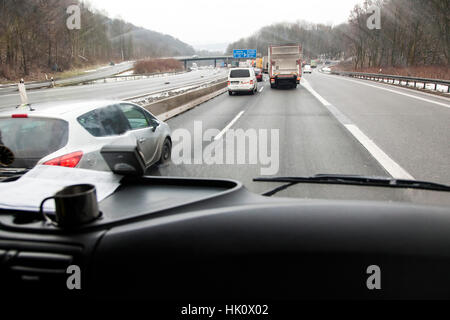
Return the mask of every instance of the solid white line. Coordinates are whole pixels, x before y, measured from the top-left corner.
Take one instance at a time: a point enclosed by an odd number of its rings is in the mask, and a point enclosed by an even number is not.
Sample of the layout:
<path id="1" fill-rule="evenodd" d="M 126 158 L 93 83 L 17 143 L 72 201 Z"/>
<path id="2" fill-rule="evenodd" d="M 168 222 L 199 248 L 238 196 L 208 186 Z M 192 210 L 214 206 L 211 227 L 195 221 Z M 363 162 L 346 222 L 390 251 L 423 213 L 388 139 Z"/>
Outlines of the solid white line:
<path id="1" fill-rule="evenodd" d="M 242 111 L 224 128 L 214 139 L 216 141 L 220 140 L 225 134 L 238 120 L 238 119 L 246 112 Z"/>
<path id="2" fill-rule="evenodd" d="M 311 86 L 307 80 L 303 78 L 302 81 L 302 83 L 303 87 L 304 87 L 326 107 L 331 106 L 331 103 L 330 103 L 316 92 L 317 91 L 313 90 Z"/>
<path id="3" fill-rule="evenodd" d="M 385 169 L 393 178 L 398 179 L 414 180 L 414 177 L 407 172 L 398 164 L 392 159 L 382 150 L 368 137 L 355 125 L 351 124 L 345 126 L 352 134 L 369 152 Z"/>
<path id="4" fill-rule="evenodd" d="M 364 85 L 382 90 L 412 98 L 426 102 L 442 106 L 448 108 L 450 108 L 450 104 L 443 103 L 436 101 L 416 96 L 416 95 L 409 94 L 397 91 L 397 90 L 390 89 L 379 86 L 366 83 L 359 81 L 348 79 L 344 77 L 341 77 L 340 79 Z"/>
<path id="5" fill-rule="evenodd" d="M 346 116 L 317 93 L 305 79 L 302 86 L 305 88 L 325 106 L 335 117 L 364 147 L 372 156 L 393 178 L 397 179 L 414 180 L 414 177 L 411 175 L 392 159 L 368 137 L 354 124 L 350 122 Z M 341 121 L 346 118 L 345 122 Z"/>

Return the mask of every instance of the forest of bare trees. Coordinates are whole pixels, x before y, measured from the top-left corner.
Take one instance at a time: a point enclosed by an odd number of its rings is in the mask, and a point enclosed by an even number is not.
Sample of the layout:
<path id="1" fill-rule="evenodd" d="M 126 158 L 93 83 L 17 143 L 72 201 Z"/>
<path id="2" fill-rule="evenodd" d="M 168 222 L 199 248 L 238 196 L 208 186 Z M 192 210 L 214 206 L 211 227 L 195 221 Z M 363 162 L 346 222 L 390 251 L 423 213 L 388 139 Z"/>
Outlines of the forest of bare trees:
<path id="1" fill-rule="evenodd" d="M 0 0 L 0 78 L 14 79 L 35 73 L 58 69 L 59 71 L 81 66 L 116 61 L 172 55 L 188 55 L 194 53 L 194 48 L 170 36 L 137 27 L 120 19 L 112 19 L 90 8 L 76 0 Z M 81 29 L 70 30 L 65 23 L 69 16 L 66 11 L 69 6 L 74 4 L 79 5 L 81 12 Z"/>
<path id="2" fill-rule="evenodd" d="M 313 58 L 319 55 L 324 54 L 330 58 L 351 58 L 354 68 L 397 66 L 401 67 L 437 65 L 446 67 L 450 67 L 450 0 L 384 0 L 370 1 L 366 0 L 362 5 L 357 5 L 350 14 L 348 23 L 335 26 L 318 25 L 304 22 L 292 23 L 282 23 L 263 28 L 251 37 L 240 40 L 230 45 L 227 50 L 230 54 L 234 48 L 257 48 L 259 52 L 267 52 L 268 44 L 293 43 L 303 43 L 305 56 Z M 367 26 L 367 20 L 373 13 L 368 10 L 372 4 L 381 7 L 381 29 L 370 30 Z"/>

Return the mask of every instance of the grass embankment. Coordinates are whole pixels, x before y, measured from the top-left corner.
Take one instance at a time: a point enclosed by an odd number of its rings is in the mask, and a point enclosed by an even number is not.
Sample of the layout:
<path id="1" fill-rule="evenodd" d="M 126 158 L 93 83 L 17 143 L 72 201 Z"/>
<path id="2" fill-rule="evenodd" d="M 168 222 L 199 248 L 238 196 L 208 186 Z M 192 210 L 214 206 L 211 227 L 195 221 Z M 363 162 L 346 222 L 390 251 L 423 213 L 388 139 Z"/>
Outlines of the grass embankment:
<path id="1" fill-rule="evenodd" d="M 134 74 L 146 74 L 166 72 L 176 72 L 184 70 L 184 66 L 180 61 L 173 59 L 148 59 L 142 60 L 136 62 L 134 66 Z"/>
<path id="2" fill-rule="evenodd" d="M 28 76 L 13 75 L 9 74 L 8 79 L 0 76 L 0 84 L 7 84 L 16 83 L 22 78 L 27 82 L 34 82 L 45 81 L 52 78 L 57 79 L 61 80 L 86 74 L 86 71 L 95 70 L 108 64 L 105 63 L 101 64 L 97 63 L 96 64 L 88 65 L 77 67 L 61 72 L 55 72 L 43 69 L 36 68 L 32 70 Z"/>
<path id="3" fill-rule="evenodd" d="M 447 66 L 424 66 L 402 67 L 373 67 L 361 68 L 355 69 L 352 64 L 346 63 L 342 63 L 332 68 L 332 69 L 337 71 L 358 72 L 379 74 L 394 75 L 412 77 L 426 78 L 435 79 L 446 80 L 450 80 L 450 68 Z"/>

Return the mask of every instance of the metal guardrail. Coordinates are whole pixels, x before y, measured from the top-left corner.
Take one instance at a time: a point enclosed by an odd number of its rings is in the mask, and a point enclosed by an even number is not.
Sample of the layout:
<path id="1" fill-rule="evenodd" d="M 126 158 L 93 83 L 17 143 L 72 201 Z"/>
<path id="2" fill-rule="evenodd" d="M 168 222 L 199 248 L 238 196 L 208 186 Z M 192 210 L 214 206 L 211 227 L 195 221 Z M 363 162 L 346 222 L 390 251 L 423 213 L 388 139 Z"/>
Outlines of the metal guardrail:
<path id="1" fill-rule="evenodd" d="M 100 77 L 92 79 L 80 81 L 76 81 L 68 83 L 58 84 L 56 81 L 56 86 L 70 86 L 82 84 L 88 84 L 96 82 L 109 80 L 114 78 L 117 82 L 119 79 L 130 78 L 131 78 L 135 80 L 139 78 L 141 79 L 146 78 L 162 76 L 167 75 L 175 75 L 184 73 L 187 71 L 180 71 L 178 72 L 163 72 L 147 74 L 143 74 L 123 75 L 119 75 L 104 77 Z"/>
<path id="2" fill-rule="evenodd" d="M 199 80 L 188 82 L 181 84 L 178 86 L 161 90 L 144 94 L 138 95 L 139 96 L 128 97 L 121 100 L 128 101 L 132 101 L 145 98 L 150 96 L 159 94 L 171 91 L 177 90 L 191 86 L 196 86 L 196 85 L 200 86 L 208 84 L 216 84 L 221 82 L 219 81 L 224 81 L 228 78 L 217 78 L 215 79 Z"/>
<path id="3" fill-rule="evenodd" d="M 447 87 L 447 93 L 450 93 L 450 80 L 446 80 L 423 78 L 413 77 L 390 75 L 382 74 L 362 73 L 354 72 L 332 71 L 331 74 L 351 77 L 355 78 L 386 82 L 389 83 L 402 85 L 406 82 L 406 86 L 410 86 L 411 83 L 413 83 L 415 88 L 419 88 L 417 84 L 423 84 L 423 87 L 420 89 L 427 89 L 428 84 L 434 84 L 434 91 L 438 91 L 438 85 L 442 85 Z"/>
<path id="4" fill-rule="evenodd" d="M 33 86 L 26 89 L 33 90 L 47 88 L 51 88 L 54 86 L 58 87 L 75 86 L 73 85 L 87 84 L 100 81 L 105 81 L 109 79 L 115 79 L 117 80 L 123 78 L 133 78 L 133 79 L 154 77 L 168 75 L 175 75 L 187 72 L 185 71 L 181 71 L 177 72 L 163 72 L 147 74 L 125 75 L 117 75 L 105 77 L 105 76 L 82 80 L 83 79 L 67 82 L 57 83 L 60 81 L 64 81 L 64 79 L 61 80 L 55 79 L 53 84 L 51 80 L 40 82 L 33 82 L 27 83 L 25 84 Z M 17 87 L 17 84 L 7 84 L 5 85 L 1 85 L 0 89 L 7 88 L 12 88 Z"/>

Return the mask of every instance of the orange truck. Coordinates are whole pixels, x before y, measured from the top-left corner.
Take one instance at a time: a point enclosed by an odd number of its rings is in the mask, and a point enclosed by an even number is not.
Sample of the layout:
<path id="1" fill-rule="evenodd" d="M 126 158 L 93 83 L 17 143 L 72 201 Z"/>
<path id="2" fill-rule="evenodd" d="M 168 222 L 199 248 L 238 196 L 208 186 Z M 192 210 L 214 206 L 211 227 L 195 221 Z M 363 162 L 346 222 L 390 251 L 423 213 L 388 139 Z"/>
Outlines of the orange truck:
<path id="1" fill-rule="evenodd" d="M 291 45 L 273 45 L 269 46 L 268 52 L 269 72 L 271 88 L 277 88 L 283 86 L 289 86 L 295 88 L 300 83 L 302 74 L 302 46 L 298 44 Z"/>

